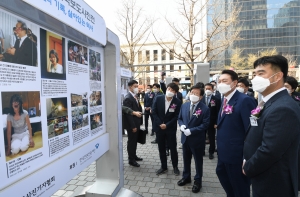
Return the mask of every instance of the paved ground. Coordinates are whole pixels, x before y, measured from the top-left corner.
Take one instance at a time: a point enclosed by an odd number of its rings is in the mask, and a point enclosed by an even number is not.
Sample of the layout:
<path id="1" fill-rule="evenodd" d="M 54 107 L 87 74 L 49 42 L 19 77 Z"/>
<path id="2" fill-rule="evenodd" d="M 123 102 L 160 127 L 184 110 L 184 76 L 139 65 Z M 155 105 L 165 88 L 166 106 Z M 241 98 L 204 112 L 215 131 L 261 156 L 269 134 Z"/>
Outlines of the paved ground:
<path id="1" fill-rule="evenodd" d="M 203 181 L 203 186 L 199 193 L 195 194 L 191 192 L 192 184 L 188 184 L 182 187 L 177 186 L 177 181 L 181 179 L 181 176 L 175 176 L 172 171 L 173 169 L 170 161 L 170 157 L 168 157 L 168 166 L 169 170 L 168 173 L 158 176 L 154 172 L 160 168 L 160 161 L 158 151 L 157 144 L 151 144 L 155 136 L 147 135 L 147 143 L 143 145 L 138 144 L 137 153 L 138 156 L 143 158 L 143 161 L 139 162 L 141 166 L 138 168 L 130 166 L 128 163 L 126 147 L 127 137 L 123 137 L 124 170 L 124 187 L 136 192 L 145 197 L 165 197 L 174 196 L 191 197 L 195 196 L 199 197 L 217 197 L 226 196 L 216 176 L 215 171 L 217 159 L 209 160 L 207 150 L 204 158 Z M 92 184 L 95 180 L 95 163 L 92 163 L 89 167 L 84 170 L 54 194 L 52 197 L 64 196 L 69 197 L 78 190 L 82 190 L 83 188 Z M 182 174 L 183 166 L 182 149 L 178 149 L 179 161 L 178 168 Z M 194 161 L 192 161 L 192 175 L 195 175 Z M 177 136 L 178 146 L 180 143 L 180 134 L 178 130 Z"/>

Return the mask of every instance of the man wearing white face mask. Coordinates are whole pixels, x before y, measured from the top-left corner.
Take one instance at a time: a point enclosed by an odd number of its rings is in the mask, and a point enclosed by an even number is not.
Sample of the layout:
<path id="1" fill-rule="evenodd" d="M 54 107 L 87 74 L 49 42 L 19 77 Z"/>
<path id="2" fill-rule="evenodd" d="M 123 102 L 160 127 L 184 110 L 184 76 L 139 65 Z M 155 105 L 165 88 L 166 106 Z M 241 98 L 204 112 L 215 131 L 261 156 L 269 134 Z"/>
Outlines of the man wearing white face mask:
<path id="1" fill-rule="evenodd" d="M 255 100 L 250 97 L 237 91 L 236 88 L 238 77 L 237 73 L 231 70 L 223 70 L 218 83 L 218 89 L 223 96 L 224 94 L 218 118 L 217 129 L 218 165 L 217 163 L 216 173 L 222 186 L 224 189 L 228 197 L 250 197 L 250 181 L 241 171 L 241 167 L 243 160 L 243 148 L 246 131 L 250 123 L 249 117 L 251 112 L 256 106 Z"/>
<path id="2" fill-rule="evenodd" d="M 152 105 L 156 97 L 160 95 L 164 95 L 163 94 L 160 90 L 160 85 L 158 83 L 154 83 L 153 86 L 153 90 L 152 88 L 154 95 L 154 96 L 153 100 L 151 104 L 150 113 L 152 113 L 151 111 Z M 153 134 L 156 133 L 155 129 L 153 127 L 153 123 L 152 125 L 152 131 L 151 136 L 155 135 Z M 150 143 L 154 144 L 157 144 L 157 140 L 155 137 L 155 140 Z"/>
<path id="3" fill-rule="evenodd" d="M 210 111 L 210 122 L 207 132 L 209 140 L 209 159 L 213 159 L 214 157 L 214 153 L 216 148 L 215 143 L 215 139 L 216 129 L 219 111 L 220 109 L 220 102 L 219 98 L 213 95 L 213 85 L 209 83 L 205 84 L 205 93 L 201 101 L 202 102 L 207 106 L 209 107 Z"/>
<path id="4" fill-rule="evenodd" d="M 178 92 L 179 88 L 175 83 L 170 83 L 167 87 L 166 95 L 161 95 L 156 97 L 153 103 L 152 108 L 152 113 L 154 121 L 153 128 L 155 130 L 157 139 L 161 164 L 161 168 L 155 173 L 158 175 L 165 173 L 167 170 L 166 140 L 171 153 L 171 157 L 173 168 L 173 172 L 175 175 L 179 175 L 178 163 L 177 142 L 176 140 L 177 122 L 179 111 L 180 111 L 181 103 L 179 99 L 172 97 Z"/>
<path id="5" fill-rule="evenodd" d="M 142 121 L 142 117 L 137 117 L 130 114 L 124 114 L 124 119 L 123 124 L 124 122 L 124 127 L 127 131 L 128 135 L 127 149 L 129 161 L 129 164 L 135 167 L 139 167 L 140 165 L 136 162 L 138 161 L 142 161 L 143 159 L 136 156 L 137 141 L 138 135 Z M 138 82 L 134 80 L 132 80 L 128 82 L 129 93 L 125 96 L 123 103 L 124 106 L 128 107 L 134 111 L 142 112 L 142 108 L 136 96 L 138 92 Z"/>
<path id="6" fill-rule="evenodd" d="M 252 97 L 254 97 L 254 94 L 253 93 L 248 91 L 249 87 L 249 83 L 247 79 L 243 78 L 240 78 L 238 81 L 237 87 L 236 89 L 240 92 Z"/>
<path id="7" fill-rule="evenodd" d="M 243 173 L 247 176 L 251 178 L 253 196 L 291 197 L 298 196 L 299 149 L 300 135 L 300 112 L 299 107 L 284 87 L 284 82 L 287 77 L 288 71 L 288 62 L 286 58 L 280 55 L 262 57 L 254 62 L 254 66 L 256 77 L 252 80 L 253 90 L 259 92 L 263 97 L 258 109 L 252 112 L 251 125 L 248 131 L 245 139 L 244 154 Z"/>

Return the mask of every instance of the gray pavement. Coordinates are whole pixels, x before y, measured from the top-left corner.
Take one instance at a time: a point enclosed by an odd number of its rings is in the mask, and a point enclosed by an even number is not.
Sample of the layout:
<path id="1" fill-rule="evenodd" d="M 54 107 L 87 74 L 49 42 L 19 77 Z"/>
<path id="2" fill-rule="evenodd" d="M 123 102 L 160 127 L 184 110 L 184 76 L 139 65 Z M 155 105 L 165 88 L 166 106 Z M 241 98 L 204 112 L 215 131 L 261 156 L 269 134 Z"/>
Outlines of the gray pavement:
<path id="1" fill-rule="evenodd" d="M 144 160 L 137 163 L 141 164 L 139 168 L 133 167 L 128 164 L 128 157 L 126 149 L 127 137 L 123 137 L 124 170 L 124 187 L 140 194 L 145 197 L 165 197 L 174 196 L 191 197 L 195 196 L 200 197 L 221 197 L 226 196 L 224 191 L 219 182 L 215 172 L 217 162 L 216 153 L 214 160 L 209 160 L 208 155 L 208 146 L 206 146 L 206 156 L 204 156 L 203 177 L 202 188 L 199 193 L 195 194 L 191 192 L 192 188 L 192 184 L 188 184 L 185 186 L 181 187 L 177 185 L 177 181 L 181 179 L 181 176 L 174 176 L 170 157 L 168 157 L 168 167 L 169 171 L 165 174 L 157 176 L 155 172 L 160 168 L 160 162 L 157 144 L 151 144 L 155 137 L 153 136 L 147 135 L 147 141 L 145 145 L 138 144 L 137 151 L 137 155 Z M 95 180 L 95 162 L 94 162 L 75 177 L 54 194 L 52 197 L 56 197 L 60 196 L 69 197 L 73 196 L 76 192 L 81 190 L 85 187 L 93 184 Z M 182 149 L 178 149 L 179 162 L 178 167 L 182 175 L 183 165 Z M 196 175 L 195 174 L 194 162 L 192 159 L 192 176 Z M 177 138 L 178 143 L 177 146 L 180 145 L 180 133 L 178 129 Z"/>

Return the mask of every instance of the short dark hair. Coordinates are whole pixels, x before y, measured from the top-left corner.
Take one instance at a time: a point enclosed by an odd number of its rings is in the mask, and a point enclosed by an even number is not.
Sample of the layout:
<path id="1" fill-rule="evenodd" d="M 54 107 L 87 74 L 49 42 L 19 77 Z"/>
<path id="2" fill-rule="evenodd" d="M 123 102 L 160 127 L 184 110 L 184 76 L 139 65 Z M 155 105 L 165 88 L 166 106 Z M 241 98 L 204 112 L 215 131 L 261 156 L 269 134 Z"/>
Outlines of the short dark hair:
<path id="1" fill-rule="evenodd" d="M 173 77 L 172 82 L 179 82 L 179 79 L 178 78 L 174 78 Z"/>
<path id="2" fill-rule="evenodd" d="M 160 84 L 156 83 L 155 84 L 154 82 L 153 87 L 155 86 L 155 87 L 160 89 Z"/>
<path id="3" fill-rule="evenodd" d="M 174 83 L 170 83 L 167 85 L 167 89 L 169 87 L 173 89 L 176 93 L 180 90 L 179 89 L 178 85 L 177 85 Z"/>
<path id="4" fill-rule="evenodd" d="M 23 104 L 21 96 L 17 94 L 15 94 L 11 97 L 10 102 L 9 110 L 10 108 L 9 112 L 13 117 L 15 114 L 12 104 L 14 103 L 12 102 L 18 102 L 19 104 L 19 113 L 20 115 L 23 114 L 23 109 L 22 104 Z"/>
<path id="5" fill-rule="evenodd" d="M 288 62 L 286 58 L 281 55 L 274 55 L 272 56 L 265 56 L 258 59 L 253 63 L 254 67 L 254 69 L 258 66 L 260 65 L 271 64 L 271 68 L 279 68 L 283 74 L 284 81 L 286 79 L 288 72 Z"/>
<path id="6" fill-rule="evenodd" d="M 223 70 L 221 74 L 227 74 L 231 76 L 232 81 L 238 80 L 238 76 L 237 73 L 231 70 Z"/>
<path id="7" fill-rule="evenodd" d="M 13 31 L 17 30 L 16 29 L 16 27 L 13 27 Z"/>
<path id="8" fill-rule="evenodd" d="M 204 88 L 205 87 L 203 82 L 197 82 L 196 85 L 202 87 L 200 88 Z"/>
<path id="9" fill-rule="evenodd" d="M 240 78 L 238 81 L 238 83 L 242 83 L 247 87 L 249 87 L 249 81 L 248 80 L 244 78 Z"/>
<path id="10" fill-rule="evenodd" d="M 200 91 L 200 96 L 203 96 L 204 94 L 204 90 L 201 86 L 197 85 L 193 85 L 195 86 L 192 86 L 190 91 L 192 91 L 194 89 L 199 89 Z M 211 84 L 210 83 L 210 85 L 211 85 Z"/>
<path id="11" fill-rule="evenodd" d="M 285 80 L 285 83 L 288 83 L 292 88 L 292 89 L 296 90 L 297 86 L 298 88 L 298 83 L 296 79 L 294 77 L 288 76 L 287 76 Z"/>
<path id="12" fill-rule="evenodd" d="M 147 88 L 149 86 L 151 89 L 153 86 L 149 84 L 148 86 L 147 84 Z"/>
<path id="13" fill-rule="evenodd" d="M 128 86 L 131 86 L 135 84 L 139 84 L 138 83 L 136 80 L 132 80 L 128 82 Z"/>
<path id="14" fill-rule="evenodd" d="M 212 90 L 214 87 L 214 85 L 210 83 L 206 83 L 204 87 L 207 86 L 211 86 Z"/>
<path id="15" fill-rule="evenodd" d="M 16 20 L 18 21 L 16 22 L 21 24 L 21 29 L 26 31 L 26 35 L 28 30 L 26 23 L 25 22 L 21 20 Z"/>
<path id="16" fill-rule="evenodd" d="M 213 80 L 211 81 L 209 82 L 211 83 L 215 83 L 217 82 Z"/>
<path id="17" fill-rule="evenodd" d="M 57 54 L 56 50 L 52 49 L 51 51 L 50 49 L 49 56 L 50 59 L 51 55 L 51 54 L 55 55 L 56 59 L 56 63 L 60 62 L 59 61 L 58 52 Z"/>

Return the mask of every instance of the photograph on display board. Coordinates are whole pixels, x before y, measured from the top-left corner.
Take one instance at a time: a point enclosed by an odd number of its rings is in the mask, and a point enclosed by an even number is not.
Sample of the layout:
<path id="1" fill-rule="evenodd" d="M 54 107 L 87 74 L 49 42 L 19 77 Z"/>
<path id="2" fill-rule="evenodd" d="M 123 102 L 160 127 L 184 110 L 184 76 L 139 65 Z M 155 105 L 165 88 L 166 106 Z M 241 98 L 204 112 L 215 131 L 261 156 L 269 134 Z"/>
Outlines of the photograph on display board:
<path id="1" fill-rule="evenodd" d="M 90 80 L 95 81 L 101 81 L 101 57 L 100 53 L 94 51 L 90 49 L 89 50 L 89 62 Z"/>
<path id="2" fill-rule="evenodd" d="M 0 61 L 19 64 L 30 66 L 38 66 L 38 56 L 37 45 L 38 41 L 37 34 L 39 30 L 38 26 L 23 19 L 7 13 L 1 10 L 0 11 L 0 25 L 1 23 L 0 30 Z"/>
<path id="3" fill-rule="evenodd" d="M 87 91 L 86 93 L 80 94 L 71 94 L 72 118 L 72 129 L 75 130 L 86 126 L 89 124 L 88 113 L 88 104 Z"/>
<path id="4" fill-rule="evenodd" d="M 65 56 L 63 52 L 65 47 L 65 39 L 62 37 L 54 33 L 47 31 L 43 29 L 40 29 L 40 43 L 41 65 L 41 77 L 43 78 L 54 79 L 58 79 L 65 80 L 66 78 Z"/>
<path id="5" fill-rule="evenodd" d="M 102 105 L 102 102 L 101 91 L 93 91 L 90 95 L 90 106 L 97 106 Z"/>
<path id="6" fill-rule="evenodd" d="M 66 96 L 61 98 L 47 98 L 46 101 L 47 120 L 48 134 L 48 139 L 68 132 L 69 131 L 68 124 L 68 109 L 67 100 Z"/>
<path id="7" fill-rule="evenodd" d="M 73 62 L 80 63 L 78 64 L 88 65 L 87 52 L 87 48 L 77 43 L 73 42 L 69 40 L 68 43 L 68 61 Z"/>
<path id="8" fill-rule="evenodd" d="M 91 123 L 90 125 L 91 129 L 92 130 L 102 126 L 102 111 L 101 113 L 97 113 L 92 115 L 90 115 Z"/>
<path id="9" fill-rule="evenodd" d="M 4 146 L 6 154 L 6 161 L 8 161 L 41 148 L 43 146 L 42 133 L 41 121 L 40 98 L 40 92 L 36 91 L 30 91 L 28 92 L 2 92 L 1 96 L 2 100 L 2 115 L 4 139 Z"/>

